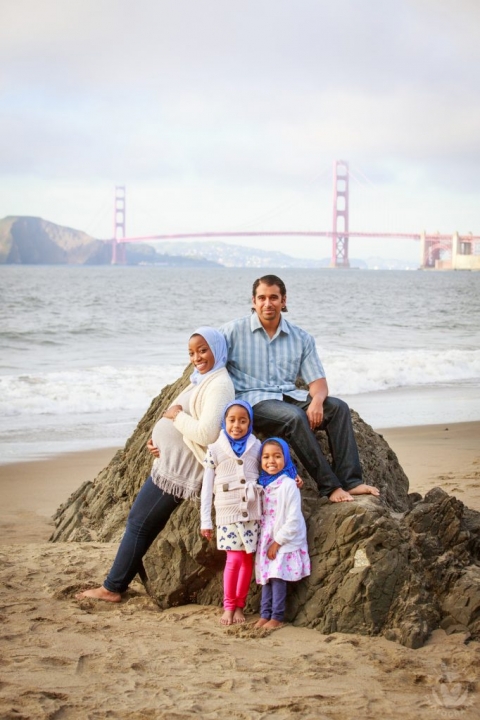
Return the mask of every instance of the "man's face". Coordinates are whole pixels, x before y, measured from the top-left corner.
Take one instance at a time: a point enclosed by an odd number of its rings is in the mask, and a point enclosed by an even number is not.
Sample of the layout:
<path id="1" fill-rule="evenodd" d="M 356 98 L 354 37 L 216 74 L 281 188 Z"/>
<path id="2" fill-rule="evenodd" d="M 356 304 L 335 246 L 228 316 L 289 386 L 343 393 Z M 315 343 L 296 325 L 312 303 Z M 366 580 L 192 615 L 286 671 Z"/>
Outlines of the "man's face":
<path id="1" fill-rule="evenodd" d="M 273 323 L 280 320 L 281 312 L 286 303 L 286 295 L 282 297 L 280 289 L 277 285 L 267 285 L 261 282 L 256 289 L 256 294 L 251 300 L 261 322 Z"/>

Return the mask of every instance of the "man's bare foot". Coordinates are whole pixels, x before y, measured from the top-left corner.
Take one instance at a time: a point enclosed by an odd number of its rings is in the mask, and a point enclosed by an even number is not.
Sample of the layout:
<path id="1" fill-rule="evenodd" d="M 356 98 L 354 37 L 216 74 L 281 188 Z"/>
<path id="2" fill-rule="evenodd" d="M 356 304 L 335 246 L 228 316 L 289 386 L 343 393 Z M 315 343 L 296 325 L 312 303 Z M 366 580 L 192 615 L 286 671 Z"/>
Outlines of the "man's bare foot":
<path id="1" fill-rule="evenodd" d="M 277 629 L 282 627 L 284 623 L 279 621 L 275 619 L 269 619 L 264 626 L 265 629 Z"/>
<path id="2" fill-rule="evenodd" d="M 223 625 L 231 625 L 233 622 L 234 611 L 230 610 L 225 610 L 219 622 Z"/>
<path id="3" fill-rule="evenodd" d="M 260 628 L 266 625 L 269 621 L 269 620 L 265 618 L 261 618 L 255 623 L 254 627 L 256 628 Z"/>
<path id="4" fill-rule="evenodd" d="M 346 491 L 341 488 L 336 488 L 329 496 L 329 500 L 332 502 L 341 502 L 352 501 L 353 499 L 352 495 Z"/>
<path id="5" fill-rule="evenodd" d="M 108 602 L 117 603 L 121 602 L 121 594 L 108 591 L 107 589 L 102 586 L 101 587 L 89 589 L 75 595 L 76 599 L 91 598 Z"/>
<path id="6" fill-rule="evenodd" d="M 352 495 L 357 495 L 370 494 L 377 497 L 380 495 L 380 491 L 374 486 L 368 485 L 364 483 L 356 486 L 348 491 Z"/>
<path id="7" fill-rule="evenodd" d="M 236 624 L 240 624 L 245 623 L 245 616 L 242 608 L 237 607 L 233 615 L 233 623 Z"/>

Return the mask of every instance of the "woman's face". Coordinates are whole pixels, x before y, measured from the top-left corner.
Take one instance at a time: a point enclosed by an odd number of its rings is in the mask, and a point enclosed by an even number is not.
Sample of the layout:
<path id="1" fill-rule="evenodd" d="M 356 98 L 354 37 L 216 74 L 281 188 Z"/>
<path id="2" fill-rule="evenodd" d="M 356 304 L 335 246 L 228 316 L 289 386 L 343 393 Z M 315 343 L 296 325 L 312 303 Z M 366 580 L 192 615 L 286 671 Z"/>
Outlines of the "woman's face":
<path id="1" fill-rule="evenodd" d="M 234 405 L 229 408 L 225 417 L 225 427 L 228 435 L 235 440 L 242 438 L 247 434 L 250 424 L 250 418 L 248 412 L 243 406 L 238 405 Z"/>
<path id="2" fill-rule="evenodd" d="M 202 336 L 198 335 L 193 335 L 189 341 L 189 354 L 190 362 L 193 364 L 200 374 L 204 374 L 210 371 L 214 367 L 215 359 L 213 354 L 208 344 Z"/>

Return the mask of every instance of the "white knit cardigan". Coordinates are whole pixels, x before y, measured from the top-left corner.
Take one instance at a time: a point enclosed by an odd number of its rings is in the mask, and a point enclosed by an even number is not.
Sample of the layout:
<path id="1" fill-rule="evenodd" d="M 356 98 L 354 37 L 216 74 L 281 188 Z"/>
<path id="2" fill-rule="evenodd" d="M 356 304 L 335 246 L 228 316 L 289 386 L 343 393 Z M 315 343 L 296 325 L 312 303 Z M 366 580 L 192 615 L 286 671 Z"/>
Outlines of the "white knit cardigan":
<path id="1" fill-rule="evenodd" d="M 183 440 L 196 457 L 200 464 L 203 464 L 207 446 L 212 443 L 218 438 L 225 407 L 228 403 L 235 399 L 234 387 L 227 370 L 223 367 L 205 377 L 201 383 L 195 386 L 191 385 L 186 389 L 194 388 L 190 398 L 190 415 L 184 411 L 180 411 L 173 420 L 175 428 L 183 435 Z"/>
<path id="2" fill-rule="evenodd" d="M 209 445 L 207 455 L 205 459 L 205 469 L 202 483 L 201 498 L 201 529 L 212 529 L 211 511 L 213 493 L 215 495 L 216 525 L 221 525 L 252 520 L 260 520 L 262 513 L 262 488 L 257 484 L 260 468 L 260 441 L 251 434 L 248 438 L 244 452 L 239 456 L 235 454 L 223 430 L 217 441 Z"/>

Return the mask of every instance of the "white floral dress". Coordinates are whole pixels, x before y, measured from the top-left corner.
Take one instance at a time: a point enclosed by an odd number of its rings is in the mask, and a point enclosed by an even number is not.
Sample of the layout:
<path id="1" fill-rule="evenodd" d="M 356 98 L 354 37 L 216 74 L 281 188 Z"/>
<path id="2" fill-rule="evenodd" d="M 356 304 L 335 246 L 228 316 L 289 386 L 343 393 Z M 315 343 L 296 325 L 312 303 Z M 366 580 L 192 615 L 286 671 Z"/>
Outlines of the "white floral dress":
<path id="1" fill-rule="evenodd" d="M 282 482 L 295 482 L 283 475 L 264 488 L 263 507 L 263 514 L 260 523 L 260 537 L 258 542 L 255 566 L 257 583 L 262 585 L 267 584 L 270 578 L 278 578 L 288 581 L 297 581 L 309 575 L 311 571 L 311 567 L 306 538 L 299 548 L 289 552 L 282 552 L 281 547 L 275 559 L 271 561 L 267 556 L 267 550 L 274 541 L 274 529 L 279 497 L 277 490 Z"/>

